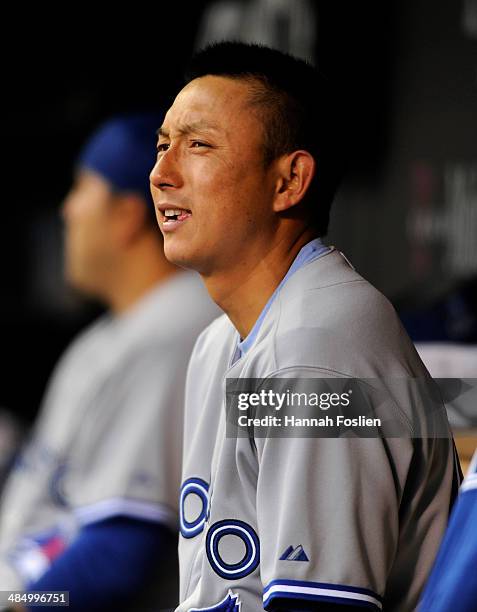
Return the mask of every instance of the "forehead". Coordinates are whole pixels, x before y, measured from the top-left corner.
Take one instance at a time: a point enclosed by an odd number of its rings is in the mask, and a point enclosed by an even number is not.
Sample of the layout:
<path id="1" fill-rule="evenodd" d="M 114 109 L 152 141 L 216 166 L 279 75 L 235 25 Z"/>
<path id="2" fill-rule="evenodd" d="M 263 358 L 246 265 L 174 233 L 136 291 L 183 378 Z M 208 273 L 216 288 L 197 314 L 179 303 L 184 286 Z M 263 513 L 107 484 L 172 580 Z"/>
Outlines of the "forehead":
<path id="1" fill-rule="evenodd" d="M 251 112 L 250 95 L 250 85 L 246 80 L 215 76 L 205 76 L 194 80 L 187 84 L 179 93 L 165 117 L 163 130 L 181 129 L 185 126 L 196 126 L 211 130 L 227 132 L 234 129 L 253 126 L 258 128 L 258 118 Z"/>

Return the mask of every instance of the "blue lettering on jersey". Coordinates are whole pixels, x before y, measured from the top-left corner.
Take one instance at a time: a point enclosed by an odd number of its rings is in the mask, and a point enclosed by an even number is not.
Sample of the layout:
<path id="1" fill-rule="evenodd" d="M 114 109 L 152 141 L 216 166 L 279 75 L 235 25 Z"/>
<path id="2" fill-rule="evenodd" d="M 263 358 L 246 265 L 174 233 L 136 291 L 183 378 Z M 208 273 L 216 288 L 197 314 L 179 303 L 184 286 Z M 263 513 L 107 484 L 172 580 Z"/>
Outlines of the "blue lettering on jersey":
<path id="1" fill-rule="evenodd" d="M 199 534 L 203 531 L 208 516 L 209 506 L 209 484 L 200 478 L 194 477 L 186 480 L 181 487 L 179 504 L 180 526 L 181 535 L 185 538 L 192 538 Z M 187 520 L 185 514 L 185 505 L 186 499 L 191 495 L 195 495 L 200 499 L 202 506 L 198 515 L 191 521 Z"/>
<path id="2" fill-rule="evenodd" d="M 246 523 L 239 520 L 229 519 L 214 523 L 207 532 L 206 543 L 206 551 L 209 562 L 213 570 L 221 577 L 228 580 L 235 580 L 246 576 L 250 574 L 257 568 L 260 558 L 260 548 L 258 536 L 252 527 Z M 221 556 L 219 550 L 219 544 L 221 539 L 226 536 L 234 536 L 242 541 L 245 546 L 245 553 L 243 557 L 239 562 L 231 564 L 224 561 Z"/>
<path id="3" fill-rule="evenodd" d="M 241 612 L 241 603 L 239 600 L 239 595 L 234 593 L 230 588 L 225 598 L 218 603 L 210 607 L 204 608 L 191 608 L 188 612 Z"/>

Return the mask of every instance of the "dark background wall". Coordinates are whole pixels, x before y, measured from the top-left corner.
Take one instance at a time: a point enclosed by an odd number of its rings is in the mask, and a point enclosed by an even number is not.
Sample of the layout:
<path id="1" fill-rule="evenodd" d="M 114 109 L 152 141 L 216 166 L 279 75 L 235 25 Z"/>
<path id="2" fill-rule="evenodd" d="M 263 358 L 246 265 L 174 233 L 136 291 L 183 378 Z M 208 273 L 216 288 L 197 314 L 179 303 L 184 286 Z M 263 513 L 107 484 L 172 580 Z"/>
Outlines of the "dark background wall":
<path id="1" fill-rule="evenodd" d="M 475 0 L 401 0 L 387 3 L 316 1 L 314 22 L 317 35 L 314 51 L 317 66 L 336 80 L 342 90 L 351 140 L 351 169 L 335 206 L 329 240 L 344 250 L 360 272 L 397 303 L 410 308 L 435 298 L 459 281 L 475 277 L 477 270 L 477 11 Z M 110 114 L 132 110 L 165 108 L 179 85 L 182 68 L 193 48 L 198 22 L 209 3 L 204 0 L 163 2 L 145 11 L 143 7 L 120 9 L 100 18 L 94 8 L 26 11 L 7 20 L 4 25 L 14 37 L 3 50 L 4 147 L 3 198 L 0 249 L 1 278 L 0 325 L 3 358 L 0 385 L 0 403 L 28 420 L 34 416 L 51 367 L 73 334 L 99 311 L 96 306 L 85 306 L 63 284 L 61 270 L 61 223 L 57 211 L 70 184 L 76 152 L 93 128 Z"/>

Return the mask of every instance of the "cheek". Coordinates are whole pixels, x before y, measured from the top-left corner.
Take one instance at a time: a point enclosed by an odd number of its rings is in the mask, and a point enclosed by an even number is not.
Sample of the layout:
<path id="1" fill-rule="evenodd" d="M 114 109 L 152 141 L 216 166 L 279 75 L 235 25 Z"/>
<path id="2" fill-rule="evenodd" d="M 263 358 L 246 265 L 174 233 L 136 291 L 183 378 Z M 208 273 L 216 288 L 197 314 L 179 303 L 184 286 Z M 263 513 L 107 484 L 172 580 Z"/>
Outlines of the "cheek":
<path id="1" fill-rule="evenodd" d="M 205 164 L 195 173 L 194 182 L 197 188 L 197 195 L 202 196 L 209 199 L 213 198 L 212 204 L 217 203 L 219 208 L 229 202 L 233 202 L 241 197 L 241 193 L 247 180 L 246 174 L 242 172 L 240 167 L 227 165 L 223 163 L 217 164 Z"/>
<path id="2" fill-rule="evenodd" d="M 204 159 L 202 163 L 190 168 L 190 183 L 191 188 L 187 196 L 191 198 L 191 207 L 196 216 L 195 222 L 205 229 L 219 226 L 221 232 L 227 235 L 240 231 L 238 227 L 251 231 L 261 215 L 258 210 L 266 198 L 263 193 L 264 184 L 262 175 L 250 161 L 246 164 L 239 159 L 233 164 L 227 164 Z M 216 233 L 216 240 L 220 240 L 220 235 Z"/>
<path id="3" fill-rule="evenodd" d="M 96 241 L 101 227 L 100 221 L 93 216 L 85 214 L 79 215 L 71 222 L 70 226 L 72 234 L 75 234 L 85 242 L 92 242 Z"/>
<path id="4" fill-rule="evenodd" d="M 100 214 L 84 211 L 82 215 L 78 215 L 78 217 L 72 221 L 69 228 L 72 242 L 76 245 L 77 249 L 85 255 L 98 253 L 105 248 L 109 240 L 109 225 L 106 218 Z"/>

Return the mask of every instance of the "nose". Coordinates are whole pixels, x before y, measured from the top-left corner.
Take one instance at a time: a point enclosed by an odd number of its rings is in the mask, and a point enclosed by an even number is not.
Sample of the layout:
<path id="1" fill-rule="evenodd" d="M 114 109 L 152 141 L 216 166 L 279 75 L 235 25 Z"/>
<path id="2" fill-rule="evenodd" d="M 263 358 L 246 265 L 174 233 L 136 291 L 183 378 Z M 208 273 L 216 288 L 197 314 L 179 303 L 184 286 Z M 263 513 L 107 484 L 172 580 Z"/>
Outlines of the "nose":
<path id="1" fill-rule="evenodd" d="M 165 151 L 160 152 L 155 164 L 150 173 L 150 180 L 151 188 L 155 188 L 160 190 L 178 188 L 182 186 L 182 176 L 179 170 L 179 161 L 177 157 L 177 152 L 170 148 Z"/>

